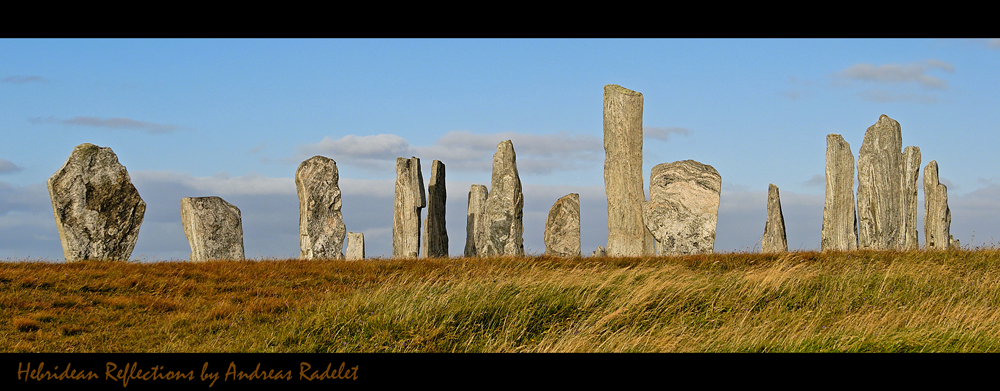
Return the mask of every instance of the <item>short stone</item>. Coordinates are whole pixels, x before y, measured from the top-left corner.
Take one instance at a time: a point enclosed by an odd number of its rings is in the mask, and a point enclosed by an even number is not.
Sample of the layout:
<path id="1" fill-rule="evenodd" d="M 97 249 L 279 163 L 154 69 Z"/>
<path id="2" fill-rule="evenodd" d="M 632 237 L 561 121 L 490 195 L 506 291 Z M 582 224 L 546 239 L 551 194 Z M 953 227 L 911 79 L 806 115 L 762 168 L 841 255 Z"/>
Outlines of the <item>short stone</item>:
<path id="1" fill-rule="evenodd" d="M 198 262 L 216 260 L 244 260 L 243 234 L 241 222 L 241 212 L 237 207 L 216 196 L 208 197 L 181 198 L 181 219 L 184 231 L 192 251 L 190 258 L 191 262 Z"/>

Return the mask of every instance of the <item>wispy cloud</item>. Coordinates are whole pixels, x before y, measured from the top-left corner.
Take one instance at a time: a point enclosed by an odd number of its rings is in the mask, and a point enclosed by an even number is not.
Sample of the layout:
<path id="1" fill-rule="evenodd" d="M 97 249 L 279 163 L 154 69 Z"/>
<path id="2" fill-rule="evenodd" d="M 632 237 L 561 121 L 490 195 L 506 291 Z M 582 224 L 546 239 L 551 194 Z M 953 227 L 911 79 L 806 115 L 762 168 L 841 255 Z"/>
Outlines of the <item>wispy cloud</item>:
<path id="1" fill-rule="evenodd" d="M 855 64 L 834 74 L 835 78 L 841 81 L 859 81 L 892 84 L 902 84 L 913 83 L 926 89 L 945 90 L 949 87 L 945 80 L 926 74 L 930 69 L 939 69 L 949 73 L 954 73 L 956 68 L 951 64 L 940 60 L 932 59 L 927 61 L 902 64 L 889 64 L 875 65 L 867 63 Z"/>
<path id="2" fill-rule="evenodd" d="M 682 127 L 661 127 L 643 126 L 643 132 L 644 138 L 648 138 L 657 139 L 665 141 L 668 139 L 671 134 L 677 134 L 686 135 L 690 134 L 690 130 Z"/>
<path id="3" fill-rule="evenodd" d="M 4 174 L 16 172 L 21 170 L 21 167 L 19 167 L 12 162 L 5 159 L 0 158 L 0 174 Z"/>
<path id="4" fill-rule="evenodd" d="M 894 102 L 907 101 L 925 104 L 931 104 L 939 102 L 936 96 L 930 94 L 910 93 L 898 93 L 886 90 L 876 89 L 874 90 L 868 90 L 860 92 L 857 94 L 863 101 L 882 102 Z"/>
<path id="5" fill-rule="evenodd" d="M 14 84 L 23 84 L 33 82 L 47 82 L 47 79 L 40 76 L 20 75 L 14 75 L 12 76 L 8 76 L 0 80 L 0 82 Z"/>
<path id="6" fill-rule="evenodd" d="M 53 117 L 49 117 L 45 118 L 39 117 L 30 118 L 29 121 L 33 123 L 60 123 L 70 125 L 75 125 L 97 127 L 112 129 L 133 129 L 142 131 L 151 134 L 160 134 L 169 133 L 178 130 L 189 130 L 189 128 L 168 124 L 161 124 L 136 120 L 128 118 L 114 117 L 116 118 L 101 118 L 93 117 L 77 116 L 70 119 L 60 119 Z"/>

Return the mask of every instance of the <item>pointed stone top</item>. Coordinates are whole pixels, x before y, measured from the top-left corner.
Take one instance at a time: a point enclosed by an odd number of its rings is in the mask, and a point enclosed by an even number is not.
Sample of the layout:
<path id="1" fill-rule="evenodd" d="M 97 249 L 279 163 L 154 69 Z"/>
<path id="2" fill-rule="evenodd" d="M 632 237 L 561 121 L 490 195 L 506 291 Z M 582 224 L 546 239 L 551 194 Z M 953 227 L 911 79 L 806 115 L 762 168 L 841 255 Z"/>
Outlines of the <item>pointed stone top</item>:
<path id="1" fill-rule="evenodd" d="M 614 92 L 630 95 L 635 95 L 642 96 L 642 94 L 638 92 L 628 89 L 616 84 L 609 84 L 605 86 L 605 93 Z"/>
<path id="2" fill-rule="evenodd" d="M 883 114 L 882 114 L 876 123 L 869 127 L 866 131 L 862 144 L 862 149 L 872 149 L 883 150 L 888 149 L 898 153 L 902 147 L 902 140 L 900 123 Z"/>

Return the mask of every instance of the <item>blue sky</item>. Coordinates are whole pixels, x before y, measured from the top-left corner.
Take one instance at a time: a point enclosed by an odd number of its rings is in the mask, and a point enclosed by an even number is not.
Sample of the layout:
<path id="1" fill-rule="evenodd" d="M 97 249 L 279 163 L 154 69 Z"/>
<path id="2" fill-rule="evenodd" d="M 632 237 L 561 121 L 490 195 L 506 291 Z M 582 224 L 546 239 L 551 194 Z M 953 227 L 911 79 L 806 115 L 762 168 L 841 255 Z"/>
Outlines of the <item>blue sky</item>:
<path id="1" fill-rule="evenodd" d="M 298 257 L 298 209 L 293 176 L 298 163 L 318 153 L 336 160 L 340 172 L 344 216 L 348 231 L 365 233 L 368 256 L 390 255 L 395 157 L 421 157 L 426 182 L 432 159 L 446 165 L 448 194 L 447 217 L 452 256 L 460 255 L 465 244 L 466 199 L 471 184 L 489 184 L 491 159 L 497 142 L 512 139 L 525 192 L 525 244 L 528 252 L 543 253 L 542 231 L 548 210 L 561 195 L 581 193 L 584 253 L 606 243 L 606 201 L 603 186 L 602 86 L 615 83 L 644 94 L 644 188 L 653 165 L 690 158 L 715 167 L 724 178 L 715 251 L 754 251 L 763 232 L 768 183 L 780 187 L 790 249 L 818 249 L 823 205 L 826 134 L 841 133 L 856 156 L 865 132 L 883 113 L 901 123 L 904 144 L 921 147 L 921 171 L 930 160 L 937 160 L 953 214 L 952 233 L 966 245 L 991 245 L 1000 240 L 1000 141 L 1000 41 L 993 39 L 445 39 L 91 40 L 2 39 L 0 51 L 0 259 L 63 259 L 45 182 L 65 161 L 74 146 L 87 142 L 114 149 L 148 206 L 133 257 L 140 260 L 187 259 L 190 251 L 178 218 L 180 197 L 218 195 L 242 209 L 246 254 L 253 259 Z M 921 187 L 919 214 L 922 228 L 923 200 Z"/>

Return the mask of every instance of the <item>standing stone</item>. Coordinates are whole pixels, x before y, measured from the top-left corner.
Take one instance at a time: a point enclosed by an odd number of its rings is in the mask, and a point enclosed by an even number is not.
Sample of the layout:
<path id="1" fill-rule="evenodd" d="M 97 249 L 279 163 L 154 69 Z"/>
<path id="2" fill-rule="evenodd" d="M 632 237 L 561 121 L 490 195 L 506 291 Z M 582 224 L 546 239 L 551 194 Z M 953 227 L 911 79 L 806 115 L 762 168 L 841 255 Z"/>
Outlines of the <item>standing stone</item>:
<path id="1" fill-rule="evenodd" d="M 431 168 L 431 175 L 427 189 L 427 213 L 424 238 L 424 257 L 448 257 L 449 244 L 445 220 L 446 191 L 445 180 L 445 167 L 443 163 L 437 160 L 433 160 Z"/>
<path id="2" fill-rule="evenodd" d="M 762 240 L 761 248 L 763 253 L 788 252 L 785 226 L 780 203 L 778 187 L 771 183 L 769 186 L 767 206 L 767 219 Z"/>
<path id="3" fill-rule="evenodd" d="M 903 156 L 903 174 L 901 186 L 902 194 L 902 226 L 903 238 L 902 249 L 907 250 L 915 250 L 919 248 L 918 240 L 919 232 L 917 225 L 917 206 L 919 175 L 919 167 L 921 163 L 921 156 L 919 148 L 915 146 L 908 146 L 904 149 Z"/>
<path id="4" fill-rule="evenodd" d="M 646 201 L 643 190 L 642 161 L 643 131 L 642 127 L 643 105 L 643 94 L 616 85 L 605 85 L 604 90 L 603 123 L 604 133 L 604 147 L 606 154 L 604 173 L 608 212 L 608 232 L 607 255 L 612 256 L 643 256 L 651 243 L 646 242 L 652 238 L 644 229 L 643 214 L 643 205 Z"/>
<path id="5" fill-rule="evenodd" d="M 838 134 L 827 134 L 826 163 L 826 186 L 824 210 L 823 214 L 821 247 L 822 251 L 843 251 L 856 250 L 858 246 L 858 229 L 856 215 L 856 207 L 854 193 L 854 158 L 849 144 Z"/>
<path id="6" fill-rule="evenodd" d="M 601 246 L 598 246 L 591 254 L 592 257 L 603 257 L 607 256 L 607 252 L 605 247 Z"/>
<path id="7" fill-rule="evenodd" d="M 900 249 L 904 243 L 902 206 L 903 160 L 900 123 L 882 114 L 877 122 L 867 129 L 859 154 L 857 166 L 859 186 L 857 196 L 857 206 L 859 233 L 859 249 L 891 250 Z"/>
<path id="8" fill-rule="evenodd" d="M 146 205 L 131 182 L 127 171 L 110 148 L 85 143 L 75 147 L 64 165 L 51 176 L 47 182 L 58 232 L 66 261 L 71 262 L 86 260 L 114 260 L 127 261 L 132 253 L 143 218 Z"/>
<path id="9" fill-rule="evenodd" d="M 546 221 L 544 233 L 544 241 L 546 248 L 545 255 L 551 255 L 569 257 L 581 256 L 580 231 L 580 205 L 578 193 L 571 193 L 557 200 L 550 210 Z"/>
<path id="10" fill-rule="evenodd" d="M 364 237 L 363 233 L 346 232 L 347 246 L 345 256 L 347 260 L 359 260 L 365 258 L 365 250 Z"/>
<path id="11" fill-rule="evenodd" d="M 645 225 L 657 241 L 656 255 L 708 254 L 713 252 L 721 190 L 721 175 L 711 166 L 691 160 L 660 164 L 651 169 L 650 200 L 642 206 Z"/>
<path id="12" fill-rule="evenodd" d="M 486 186 L 482 185 L 472 184 L 470 190 L 468 197 L 467 226 L 467 233 L 466 244 L 464 254 L 467 257 L 474 257 L 479 255 L 478 249 L 483 247 L 486 242 L 487 233 L 485 219 L 486 201 L 488 197 L 488 191 Z"/>
<path id="13" fill-rule="evenodd" d="M 244 260 L 243 235 L 241 221 L 241 212 L 237 207 L 225 201 L 219 197 L 213 196 L 209 197 L 181 198 L 181 218 L 183 229 L 192 250 L 190 260 L 196 262 L 215 260 Z"/>
<path id="14" fill-rule="evenodd" d="M 419 255 L 421 241 L 420 237 L 421 211 L 426 205 L 424 186 L 420 166 L 419 158 L 413 157 L 409 159 L 398 157 L 396 165 L 397 176 L 395 186 L 393 232 L 393 258 L 415 258 Z"/>
<path id="15" fill-rule="evenodd" d="M 506 140 L 498 143 L 497 150 L 493 157 L 493 166 L 491 186 L 486 202 L 485 221 L 487 237 L 485 242 L 478 252 L 480 256 L 499 256 L 506 255 L 521 256 L 525 254 L 523 244 L 523 199 L 522 188 L 516 165 L 516 156 L 511 140 Z"/>
<path id="16" fill-rule="evenodd" d="M 300 164 L 296 172 L 295 181 L 299 201 L 300 221 L 300 259 L 343 259 L 341 251 L 346 232 L 341 210 L 342 204 L 338 170 L 335 160 L 320 156 L 314 156 Z"/>
<path id="17" fill-rule="evenodd" d="M 925 217 L 924 221 L 925 245 L 926 249 L 936 249 L 945 250 L 950 247 L 951 236 L 950 231 L 951 216 L 947 198 L 947 186 L 940 183 L 939 178 L 938 165 L 935 160 L 931 160 L 925 168 L 923 180 L 925 204 Z"/>

